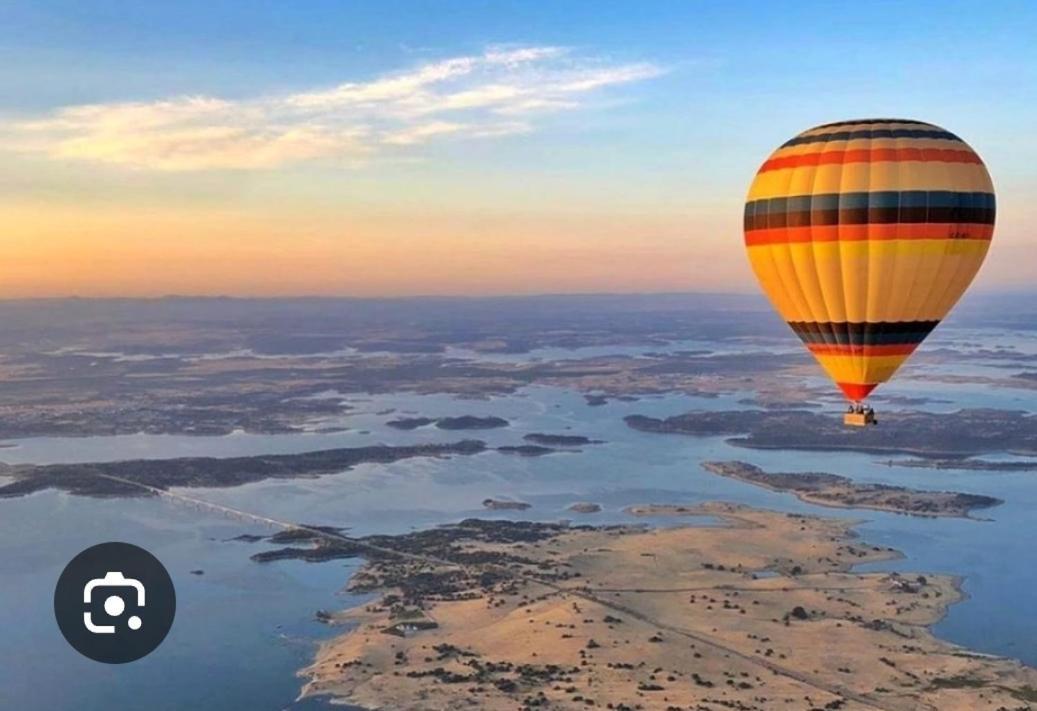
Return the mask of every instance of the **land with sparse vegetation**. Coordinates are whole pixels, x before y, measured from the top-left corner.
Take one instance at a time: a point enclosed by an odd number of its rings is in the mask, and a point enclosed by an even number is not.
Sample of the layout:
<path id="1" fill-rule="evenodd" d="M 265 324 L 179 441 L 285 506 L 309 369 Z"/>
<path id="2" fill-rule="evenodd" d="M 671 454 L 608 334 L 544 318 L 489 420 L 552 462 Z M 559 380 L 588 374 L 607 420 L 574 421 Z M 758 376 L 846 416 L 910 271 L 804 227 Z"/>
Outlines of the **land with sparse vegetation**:
<path id="1" fill-rule="evenodd" d="M 569 527 L 560 524 L 473 520 L 410 534 L 364 538 L 358 548 L 343 543 L 342 556 L 363 556 L 366 562 L 349 584 L 352 590 L 376 596 L 371 603 L 330 617 L 346 631 L 323 645 L 306 674 L 305 692 L 367 707 L 409 711 L 465 708 L 482 709 L 754 709 L 1023 710 L 1036 700 L 1037 672 L 1012 661 L 967 652 L 937 639 L 927 630 L 961 595 L 953 578 L 926 573 L 854 573 L 853 565 L 892 558 L 897 552 L 856 538 L 846 521 L 758 510 L 725 503 L 687 508 L 686 515 L 718 517 L 725 525 L 649 530 L 635 526 Z M 313 547 L 335 549 L 339 542 L 312 542 Z"/>

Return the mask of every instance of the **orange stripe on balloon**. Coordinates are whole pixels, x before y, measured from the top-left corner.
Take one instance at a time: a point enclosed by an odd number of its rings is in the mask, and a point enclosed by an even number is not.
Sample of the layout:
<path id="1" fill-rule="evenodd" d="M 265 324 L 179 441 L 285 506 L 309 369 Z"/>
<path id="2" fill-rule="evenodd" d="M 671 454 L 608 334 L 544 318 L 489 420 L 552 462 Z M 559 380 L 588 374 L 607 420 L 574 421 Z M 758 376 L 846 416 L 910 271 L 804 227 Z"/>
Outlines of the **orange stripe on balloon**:
<path id="1" fill-rule="evenodd" d="M 993 234 L 993 225 L 972 223 L 885 223 L 881 224 L 857 224 L 786 227 L 752 230 L 745 232 L 745 245 L 750 246 L 793 243 L 851 241 L 916 240 L 936 240 L 945 239 L 990 241 Z"/>
<path id="2" fill-rule="evenodd" d="M 905 147 L 897 148 L 858 149 L 841 151 L 824 151 L 773 158 L 766 161 L 760 169 L 759 173 L 796 167 L 866 162 L 903 161 L 927 161 L 955 163 L 983 164 L 977 153 L 970 150 L 930 148 L 917 148 Z"/>

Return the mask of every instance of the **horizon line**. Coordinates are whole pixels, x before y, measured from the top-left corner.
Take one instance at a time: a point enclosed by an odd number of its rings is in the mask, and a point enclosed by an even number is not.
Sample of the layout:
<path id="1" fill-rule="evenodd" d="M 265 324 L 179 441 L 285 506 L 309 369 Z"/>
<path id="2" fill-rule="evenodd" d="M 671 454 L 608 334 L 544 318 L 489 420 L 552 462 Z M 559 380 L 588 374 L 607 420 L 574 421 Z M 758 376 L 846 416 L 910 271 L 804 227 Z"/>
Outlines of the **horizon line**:
<path id="1" fill-rule="evenodd" d="M 753 291 L 590 291 L 586 292 L 552 292 L 485 294 L 417 294 L 397 295 L 299 294 L 269 295 L 200 294 L 124 295 L 84 295 L 22 296 L 0 297 L 0 303 L 76 301 L 91 302 L 120 301 L 298 301 L 414 301 L 455 300 L 459 301 L 536 299 L 542 298 L 631 297 L 674 297 L 678 296 L 719 297 L 746 297 L 764 300 L 763 294 Z M 969 292 L 975 296 L 1012 296 L 1037 293 L 1037 288 L 1020 288 L 985 289 Z"/>

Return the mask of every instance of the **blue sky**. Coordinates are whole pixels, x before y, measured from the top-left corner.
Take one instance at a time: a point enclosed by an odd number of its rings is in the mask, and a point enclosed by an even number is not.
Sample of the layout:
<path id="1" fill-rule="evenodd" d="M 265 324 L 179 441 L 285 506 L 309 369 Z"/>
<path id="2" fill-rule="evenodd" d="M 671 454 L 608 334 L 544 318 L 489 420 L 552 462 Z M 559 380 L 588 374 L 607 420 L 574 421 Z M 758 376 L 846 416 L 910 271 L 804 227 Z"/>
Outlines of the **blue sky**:
<path id="1" fill-rule="evenodd" d="M 382 231 L 366 225 L 363 239 L 382 240 L 433 213 L 446 213 L 436 235 L 488 213 L 493 232 L 520 236 L 452 239 L 472 250 L 518 249 L 522 231 L 500 226 L 509 215 L 528 220 L 541 235 L 555 228 L 585 248 L 595 243 L 594 219 L 583 232 L 574 224 L 582 214 L 625 226 L 641 248 L 669 259 L 722 260 L 724 283 L 751 287 L 738 244 L 739 208 L 755 168 L 778 143 L 816 123 L 866 116 L 904 116 L 941 124 L 968 140 L 988 162 L 999 193 L 999 242 L 983 278 L 989 287 L 1021 285 L 1028 278 L 1018 266 L 1029 247 L 1037 142 L 1037 4 L 1020 2 L 976 3 L 430 2 L 175 2 L 6 2 L 0 12 L 0 122 L 17 130 L 1 132 L 0 147 L 11 155 L 0 173 L 0 189 L 17 225 L 46 199 L 74 210 L 202 210 L 260 214 L 276 199 L 288 203 L 284 214 L 320 214 L 319 232 L 358 215 L 393 222 Z M 310 149 L 289 159 L 240 160 L 163 162 L 128 154 L 125 145 L 115 154 L 69 150 L 68 135 L 25 138 L 24 125 L 61 119 L 62 111 L 82 105 L 156 104 L 196 96 L 249 107 L 257 98 L 308 95 L 348 83 L 369 83 L 454 59 L 525 48 L 559 48 L 566 54 L 537 70 L 553 81 L 577 71 L 612 72 L 601 87 L 570 98 L 548 97 L 559 106 L 529 118 L 456 126 L 441 113 L 433 124 L 394 126 L 391 159 L 358 157 L 330 163 Z M 616 258 L 574 289 L 607 289 Z M 691 268 L 685 285 L 674 271 L 660 289 L 693 288 L 704 275 Z M 509 70 L 488 69 L 480 89 L 515 79 Z M 642 279 L 620 274 L 618 288 L 646 288 Z M 619 233 L 603 238 L 603 248 L 623 249 Z M 680 240 L 708 245 L 703 252 L 675 247 Z"/>

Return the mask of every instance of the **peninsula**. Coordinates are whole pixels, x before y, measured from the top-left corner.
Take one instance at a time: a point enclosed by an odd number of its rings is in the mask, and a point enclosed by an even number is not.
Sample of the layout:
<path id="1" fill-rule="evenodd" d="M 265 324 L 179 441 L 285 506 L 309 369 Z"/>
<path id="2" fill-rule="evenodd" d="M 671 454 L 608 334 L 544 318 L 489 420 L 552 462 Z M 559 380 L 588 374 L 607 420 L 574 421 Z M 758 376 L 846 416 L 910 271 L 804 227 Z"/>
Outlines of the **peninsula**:
<path id="1" fill-rule="evenodd" d="M 694 507 L 689 514 L 717 517 L 724 525 L 704 527 L 567 527 L 562 524 L 476 520 L 408 534 L 360 539 L 358 547 L 331 540 L 314 545 L 365 557 L 366 562 L 349 584 L 352 590 L 376 596 L 364 606 L 327 617 L 347 627 L 341 636 L 325 642 L 304 674 L 309 680 L 303 695 L 331 697 L 338 702 L 403 711 L 608 708 L 618 710 L 729 709 L 768 711 L 774 709 L 1024 709 L 1037 702 L 1037 672 L 1013 661 L 972 653 L 936 639 L 928 630 L 961 595 L 955 579 L 927 573 L 855 573 L 851 566 L 895 557 L 896 551 L 859 541 L 850 522 L 715 503 Z"/>

